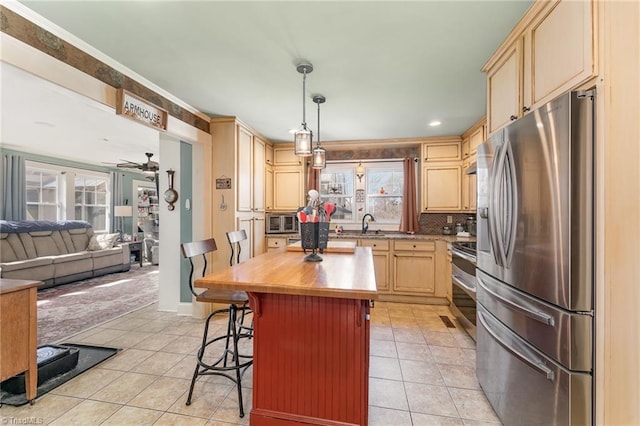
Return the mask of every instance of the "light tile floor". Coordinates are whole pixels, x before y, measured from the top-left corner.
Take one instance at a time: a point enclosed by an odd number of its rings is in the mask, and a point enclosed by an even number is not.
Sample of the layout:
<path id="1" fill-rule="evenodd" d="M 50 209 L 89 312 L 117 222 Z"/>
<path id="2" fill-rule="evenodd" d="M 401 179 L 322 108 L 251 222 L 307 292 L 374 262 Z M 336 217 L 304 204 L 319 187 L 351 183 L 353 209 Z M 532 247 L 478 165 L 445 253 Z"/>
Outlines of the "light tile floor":
<path id="1" fill-rule="evenodd" d="M 121 347 L 119 354 L 39 398 L 35 405 L 18 407 L 4 406 L 0 409 L 0 421 L 4 424 L 22 424 L 26 422 L 59 425 L 248 425 L 251 406 L 251 369 L 244 375 L 243 384 L 246 416 L 242 419 L 238 417 L 237 394 L 231 381 L 215 376 L 202 377 L 197 381 L 191 406 L 185 403 L 204 321 L 160 311 L 153 305 L 66 339 L 71 342 Z M 475 378 L 475 343 L 458 325 L 448 307 L 378 302 L 372 311 L 370 369 L 369 422 L 371 426 L 500 424 Z M 456 324 L 457 328 L 446 328 L 439 315 L 446 315 Z M 222 318 L 216 326 L 221 330 L 224 325 Z"/>

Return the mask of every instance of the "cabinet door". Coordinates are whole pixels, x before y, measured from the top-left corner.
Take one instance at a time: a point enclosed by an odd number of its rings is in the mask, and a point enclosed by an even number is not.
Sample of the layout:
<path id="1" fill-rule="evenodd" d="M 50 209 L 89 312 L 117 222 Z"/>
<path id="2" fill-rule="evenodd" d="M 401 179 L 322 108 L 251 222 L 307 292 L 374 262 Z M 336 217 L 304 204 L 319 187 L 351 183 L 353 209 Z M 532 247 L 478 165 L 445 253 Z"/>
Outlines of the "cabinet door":
<path id="1" fill-rule="evenodd" d="M 469 137 L 469 149 L 470 157 L 476 156 L 477 152 L 477 146 L 484 142 L 485 138 L 484 131 L 485 130 L 484 126 L 481 126 L 473 132 Z"/>
<path id="2" fill-rule="evenodd" d="M 398 292 L 424 294 L 435 294 L 435 252 L 409 252 L 397 251 L 393 253 L 394 287 L 394 291 Z"/>
<path id="3" fill-rule="evenodd" d="M 265 207 L 267 211 L 273 209 L 274 198 L 273 193 L 274 195 L 274 189 L 273 184 L 274 186 L 273 175 L 273 170 L 271 166 L 266 166 L 265 171 Z"/>
<path id="4" fill-rule="evenodd" d="M 436 270 L 435 274 L 436 278 L 435 291 L 435 296 L 440 297 L 448 297 L 450 301 L 451 287 L 451 266 L 447 257 L 448 255 L 448 243 L 444 241 L 439 240 L 435 242 L 436 250 Z"/>
<path id="5" fill-rule="evenodd" d="M 274 149 L 274 165 L 301 165 L 300 157 L 296 156 L 294 150 L 292 146 L 281 147 L 275 146 Z"/>
<path id="6" fill-rule="evenodd" d="M 488 77 L 488 106 L 487 123 L 489 127 L 489 133 L 492 133 L 498 129 L 505 126 L 511 121 L 519 116 L 522 103 L 521 87 L 522 77 L 522 39 L 518 39 L 495 66 L 489 70 Z"/>
<path id="7" fill-rule="evenodd" d="M 461 178 L 461 190 L 462 210 L 466 212 L 470 207 L 470 175 L 463 173 L 469 166 L 469 162 L 464 162 L 462 168 L 463 172 Z"/>
<path id="8" fill-rule="evenodd" d="M 469 138 L 464 138 L 461 145 L 461 149 L 462 159 L 464 160 L 468 158 L 470 154 L 470 142 Z"/>
<path id="9" fill-rule="evenodd" d="M 266 249 L 266 245 L 265 226 L 266 228 L 265 215 L 263 214 L 258 214 L 254 216 L 252 243 L 252 257 L 265 253 Z"/>
<path id="10" fill-rule="evenodd" d="M 273 165 L 274 163 L 274 150 L 273 145 L 269 143 L 269 144 L 266 145 L 265 150 L 265 163 L 268 165 Z"/>
<path id="11" fill-rule="evenodd" d="M 303 194 L 303 180 L 302 171 L 298 168 L 275 168 L 273 172 L 274 190 L 274 210 L 281 210 L 296 211 L 297 208 L 304 205 Z"/>
<path id="12" fill-rule="evenodd" d="M 377 289 L 379 291 L 390 291 L 388 276 L 389 254 L 388 252 L 381 252 L 373 251 L 373 258 L 375 273 Z"/>
<path id="13" fill-rule="evenodd" d="M 458 164 L 427 165 L 423 166 L 422 181 L 422 211 L 429 212 L 448 211 L 459 211 L 462 209 L 461 202 L 461 166 Z"/>
<path id="14" fill-rule="evenodd" d="M 253 143 L 253 135 L 246 129 L 241 126 L 237 126 L 237 211 L 251 211 L 253 194 L 252 190 L 253 184 L 252 179 L 253 165 L 252 167 Z"/>
<path id="15" fill-rule="evenodd" d="M 560 1 L 555 4 L 551 10 L 534 22 L 525 34 L 525 47 L 531 52 L 525 56 L 526 63 L 525 74 L 531 76 L 524 81 L 531 84 L 525 85 L 525 106 L 531 106 L 545 102 L 558 95 L 586 81 L 595 74 L 593 21 L 592 10 L 593 5 L 591 1 Z"/>
<path id="16" fill-rule="evenodd" d="M 469 211 L 474 213 L 477 209 L 477 174 L 473 174 L 468 176 L 468 183 L 469 205 Z"/>
<path id="17" fill-rule="evenodd" d="M 461 159 L 461 146 L 460 142 L 449 142 L 445 143 L 439 142 L 441 143 L 428 143 L 422 145 L 422 151 L 423 161 L 427 162 L 438 161 L 436 162 L 447 161 L 455 161 Z"/>
<path id="18" fill-rule="evenodd" d="M 245 214 L 237 217 L 237 229 L 242 229 L 246 231 L 248 239 L 240 242 L 241 251 L 240 256 L 240 261 L 241 263 L 247 260 L 253 256 L 252 250 L 253 248 L 253 242 L 252 244 L 254 229 L 254 224 L 253 215 L 249 214 Z M 234 265 L 236 261 L 234 257 Z"/>
<path id="19" fill-rule="evenodd" d="M 254 211 L 265 211 L 265 142 L 257 137 L 254 137 L 253 146 L 253 198 L 252 209 Z"/>

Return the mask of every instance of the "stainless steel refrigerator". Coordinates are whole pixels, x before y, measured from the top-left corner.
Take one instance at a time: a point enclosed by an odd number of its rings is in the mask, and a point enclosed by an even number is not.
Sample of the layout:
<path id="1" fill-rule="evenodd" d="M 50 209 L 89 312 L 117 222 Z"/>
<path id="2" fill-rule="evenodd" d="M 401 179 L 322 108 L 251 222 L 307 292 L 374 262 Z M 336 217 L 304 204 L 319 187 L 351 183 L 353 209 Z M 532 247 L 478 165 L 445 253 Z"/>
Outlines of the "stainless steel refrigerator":
<path id="1" fill-rule="evenodd" d="M 593 176 L 594 90 L 568 93 L 529 113 L 495 134 L 478 148 L 477 175 L 477 376 L 484 392 L 504 424 L 570 425 L 587 425 L 593 423 L 594 321 L 594 189 Z"/>

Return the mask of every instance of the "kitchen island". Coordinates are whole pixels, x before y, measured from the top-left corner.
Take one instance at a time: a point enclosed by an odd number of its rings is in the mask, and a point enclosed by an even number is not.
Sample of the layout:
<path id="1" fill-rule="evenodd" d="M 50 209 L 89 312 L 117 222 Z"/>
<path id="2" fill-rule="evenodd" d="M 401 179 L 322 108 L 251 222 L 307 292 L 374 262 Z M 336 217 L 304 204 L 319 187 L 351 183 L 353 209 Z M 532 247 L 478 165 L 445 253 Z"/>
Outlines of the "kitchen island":
<path id="1" fill-rule="evenodd" d="M 304 262 L 304 254 L 284 248 L 255 257 L 243 263 L 209 274 L 195 282 L 195 287 L 246 291 L 249 295 L 250 305 L 254 312 L 253 399 L 250 421 L 252 426 L 269 425 L 317 424 L 330 425 L 366 425 L 368 420 L 369 321 L 369 301 L 377 299 L 377 293 L 372 253 L 370 247 L 356 247 L 354 253 L 324 253 L 322 262 Z"/>

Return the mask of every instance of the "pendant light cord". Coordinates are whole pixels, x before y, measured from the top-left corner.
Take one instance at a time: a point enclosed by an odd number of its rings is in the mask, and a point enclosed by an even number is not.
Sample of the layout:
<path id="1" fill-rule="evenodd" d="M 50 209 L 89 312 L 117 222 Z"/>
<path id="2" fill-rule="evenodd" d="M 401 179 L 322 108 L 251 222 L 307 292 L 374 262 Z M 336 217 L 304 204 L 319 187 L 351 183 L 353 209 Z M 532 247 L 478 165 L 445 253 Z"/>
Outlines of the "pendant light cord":
<path id="1" fill-rule="evenodd" d="M 318 102 L 318 109 L 317 128 L 317 147 L 320 148 L 320 102 Z M 315 98 L 314 99 L 315 101 Z"/>
<path id="2" fill-rule="evenodd" d="M 303 72 L 303 122 L 302 124 L 304 129 L 306 130 L 306 109 L 305 105 L 306 89 L 306 74 L 307 76 L 306 69 Z"/>

